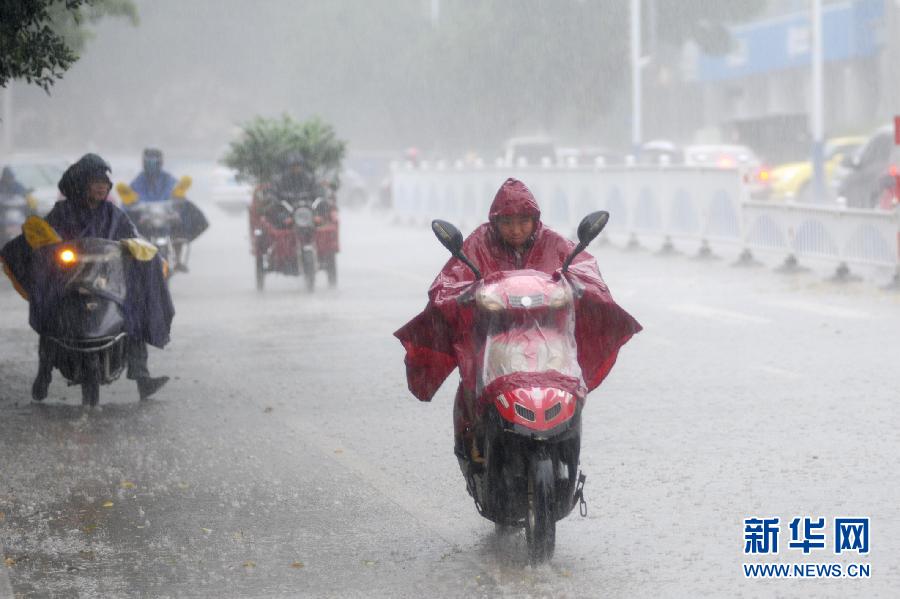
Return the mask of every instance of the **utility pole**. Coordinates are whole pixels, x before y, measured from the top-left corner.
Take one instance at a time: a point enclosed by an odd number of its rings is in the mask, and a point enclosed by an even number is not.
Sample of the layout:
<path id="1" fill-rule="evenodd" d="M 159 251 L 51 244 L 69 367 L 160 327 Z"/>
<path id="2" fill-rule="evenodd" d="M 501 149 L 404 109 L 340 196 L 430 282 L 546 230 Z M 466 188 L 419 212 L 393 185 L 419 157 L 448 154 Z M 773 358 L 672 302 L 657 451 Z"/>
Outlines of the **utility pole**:
<path id="1" fill-rule="evenodd" d="M 632 152 L 637 157 L 642 140 L 642 102 L 641 53 L 641 0 L 631 0 L 630 17 L 630 39 L 632 82 Z"/>
<path id="2" fill-rule="evenodd" d="M 2 90 L 2 101 L 3 105 L 2 120 L 0 124 L 0 129 L 2 129 L 2 144 L 0 144 L 4 152 L 11 153 L 13 149 L 13 125 L 13 106 L 12 81 L 8 81 L 6 85 Z"/>
<path id="3" fill-rule="evenodd" d="M 432 26 L 436 28 L 438 25 L 440 18 L 440 0 L 431 0 L 430 5 L 430 18 Z"/>
<path id="4" fill-rule="evenodd" d="M 822 0 L 811 0 L 812 4 L 811 16 L 812 20 L 812 77 L 811 126 L 813 141 L 812 153 L 813 173 L 813 180 L 816 202 L 826 202 L 825 175 L 825 95 L 823 87 L 822 28 Z"/>
<path id="5" fill-rule="evenodd" d="M 813 139 L 812 156 L 815 197 L 817 202 L 826 202 L 827 196 L 824 168 L 824 100 L 823 77 L 823 43 L 822 10 L 821 0 L 811 0 L 812 57 L 811 130 Z"/>

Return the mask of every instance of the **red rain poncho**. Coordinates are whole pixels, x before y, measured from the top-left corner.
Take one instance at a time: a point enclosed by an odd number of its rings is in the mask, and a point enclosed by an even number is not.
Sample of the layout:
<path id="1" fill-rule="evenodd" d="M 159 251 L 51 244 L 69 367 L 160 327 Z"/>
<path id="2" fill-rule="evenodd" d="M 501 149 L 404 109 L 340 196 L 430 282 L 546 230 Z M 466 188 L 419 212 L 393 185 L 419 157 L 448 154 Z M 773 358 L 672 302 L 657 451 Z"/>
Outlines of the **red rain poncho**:
<path id="1" fill-rule="evenodd" d="M 406 349 L 405 363 L 409 390 L 421 401 L 429 401 L 448 375 L 458 366 L 461 377 L 461 389 L 475 390 L 475 367 L 471 339 L 472 329 L 464 310 L 459 310 L 458 299 L 475 279 L 471 270 L 457 258 L 450 258 L 428 290 L 429 301 L 424 310 L 395 333 Z M 489 222 L 478 227 L 464 242 L 463 252 L 485 276 L 498 271 L 531 269 L 550 274 L 559 271 L 575 244 L 541 225 L 539 207 L 531 193 L 521 181 L 508 179 L 497 193 L 490 209 Z M 599 272 L 595 258 L 583 251 L 574 260 L 568 270 L 569 281 L 584 291 L 576 305 L 575 333 L 578 350 L 578 360 L 588 392 L 597 387 L 614 365 L 619 348 L 642 328 L 638 322 L 614 302 Z M 535 219 L 535 229 L 529 243 L 519 255 L 501 240 L 495 225 L 497 216 L 528 214 Z M 463 393 L 459 392 L 456 401 L 462 401 Z"/>

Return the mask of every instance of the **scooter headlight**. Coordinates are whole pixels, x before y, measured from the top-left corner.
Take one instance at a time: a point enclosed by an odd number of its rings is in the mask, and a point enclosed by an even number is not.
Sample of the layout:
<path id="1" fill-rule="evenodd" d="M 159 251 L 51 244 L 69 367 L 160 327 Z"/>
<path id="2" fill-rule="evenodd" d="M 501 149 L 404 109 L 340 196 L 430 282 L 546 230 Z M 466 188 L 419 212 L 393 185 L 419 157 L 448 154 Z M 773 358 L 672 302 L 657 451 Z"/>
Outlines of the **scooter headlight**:
<path id="1" fill-rule="evenodd" d="M 488 289 L 483 287 L 476 294 L 476 303 L 479 307 L 488 311 L 495 312 L 503 309 L 504 306 L 502 297 Z"/>
<path id="2" fill-rule="evenodd" d="M 571 303 L 572 299 L 571 293 L 567 286 L 563 285 L 560 285 L 550 293 L 549 304 L 551 308 L 561 308 Z"/>
<path id="3" fill-rule="evenodd" d="M 313 212 L 308 207 L 302 206 L 294 210 L 293 218 L 296 225 L 300 227 L 310 227 L 313 223 Z"/>
<path id="4" fill-rule="evenodd" d="M 64 266 L 69 266 L 73 265 L 77 262 L 78 258 L 77 253 L 73 249 L 69 248 L 64 248 L 58 252 L 57 257 L 59 262 Z"/>

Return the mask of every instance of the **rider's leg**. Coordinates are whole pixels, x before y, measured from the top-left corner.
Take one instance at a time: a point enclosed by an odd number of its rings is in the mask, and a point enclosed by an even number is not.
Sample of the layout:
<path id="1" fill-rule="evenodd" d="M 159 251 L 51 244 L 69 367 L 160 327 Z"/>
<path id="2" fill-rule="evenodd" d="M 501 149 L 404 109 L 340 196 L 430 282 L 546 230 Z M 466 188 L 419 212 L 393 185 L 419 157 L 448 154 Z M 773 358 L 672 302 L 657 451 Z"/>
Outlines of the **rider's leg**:
<path id="1" fill-rule="evenodd" d="M 125 350 L 127 366 L 127 377 L 136 381 L 141 400 L 147 399 L 161 388 L 169 380 L 169 376 L 151 377 L 148 368 L 148 354 L 146 344 L 142 341 L 126 336 L 125 345 Z"/>
<path id="2" fill-rule="evenodd" d="M 38 372 L 32 387 L 32 396 L 34 400 L 40 401 L 46 398 L 48 393 L 48 388 L 52 378 L 52 342 L 47 338 L 42 335 L 39 339 L 38 357 L 39 361 Z"/>
<path id="3" fill-rule="evenodd" d="M 474 402 L 474 392 L 471 390 L 466 390 L 460 382 L 455 398 L 453 415 L 454 419 L 455 447 L 454 452 L 461 457 L 468 457 L 468 451 L 472 444 L 472 433 Z"/>

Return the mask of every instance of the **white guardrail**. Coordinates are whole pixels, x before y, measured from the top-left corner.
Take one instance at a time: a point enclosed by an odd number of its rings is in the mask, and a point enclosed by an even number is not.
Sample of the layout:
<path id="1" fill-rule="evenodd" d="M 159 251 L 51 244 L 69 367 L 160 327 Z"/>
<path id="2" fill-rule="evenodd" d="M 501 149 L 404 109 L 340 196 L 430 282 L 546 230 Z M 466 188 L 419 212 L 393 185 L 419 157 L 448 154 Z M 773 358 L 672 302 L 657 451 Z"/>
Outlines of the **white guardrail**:
<path id="1" fill-rule="evenodd" d="M 394 217 L 403 222 L 425 224 L 438 217 L 455 223 L 464 231 L 484 222 L 495 193 L 507 176 L 519 178 L 532 190 L 542 210 L 542 221 L 561 232 L 573 232 L 583 215 L 596 210 L 607 210 L 612 215 L 604 235 L 625 240 L 630 244 L 659 244 L 662 249 L 672 248 L 674 242 L 695 243 L 702 255 L 724 244 L 742 249 L 742 259 L 750 261 L 755 253 L 764 252 L 784 255 L 786 268 L 805 258 L 819 259 L 834 263 L 837 276 L 848 276 L 850 263 L 893 268 L 895 282 L 900 281 L 900 208 L 892 211 L 847 209 L 837 206 L 750 200 L 737 170 L 678 167 L 627 166 L 609 167 L 425 168 L 398 167 L 393 174 L 392 194 Z"/>

